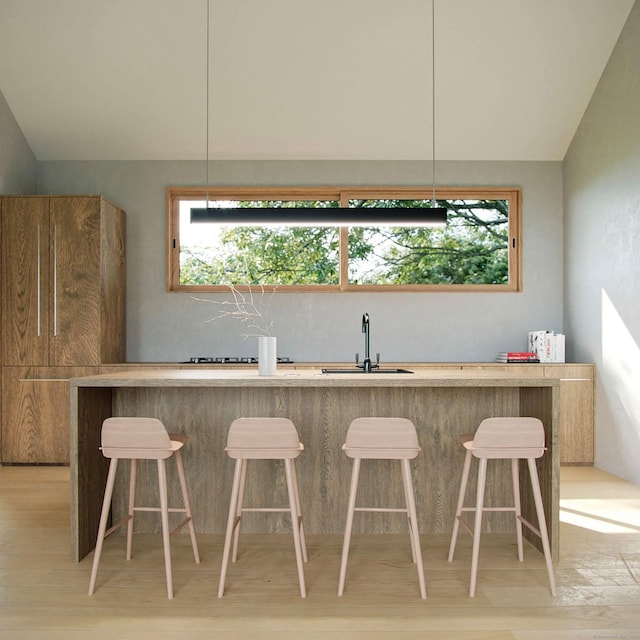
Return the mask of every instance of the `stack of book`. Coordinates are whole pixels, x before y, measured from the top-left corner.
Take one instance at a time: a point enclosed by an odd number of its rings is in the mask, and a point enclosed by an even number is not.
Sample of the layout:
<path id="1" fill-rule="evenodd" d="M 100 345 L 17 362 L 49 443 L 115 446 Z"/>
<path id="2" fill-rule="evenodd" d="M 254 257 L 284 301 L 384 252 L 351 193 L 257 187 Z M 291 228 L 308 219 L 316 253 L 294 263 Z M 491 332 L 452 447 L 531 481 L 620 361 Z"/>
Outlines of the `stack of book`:
<path id="1" fill-rule="evenodd" d="M 496 362 L 507 363 L 539 363 L 540 361 L 537 354 L 534 352 L 513 352 L 500 352 L 496 358 Z"/>
<path id="2" fill-rule="evenodd" d="M 535 353 L 541 362 L 565 362 L 565 338 L 564 334 L 556 334 L 552 331 L 546 330 L 529 332 L 528 337 L 528 346 L 529 350 Z"/>

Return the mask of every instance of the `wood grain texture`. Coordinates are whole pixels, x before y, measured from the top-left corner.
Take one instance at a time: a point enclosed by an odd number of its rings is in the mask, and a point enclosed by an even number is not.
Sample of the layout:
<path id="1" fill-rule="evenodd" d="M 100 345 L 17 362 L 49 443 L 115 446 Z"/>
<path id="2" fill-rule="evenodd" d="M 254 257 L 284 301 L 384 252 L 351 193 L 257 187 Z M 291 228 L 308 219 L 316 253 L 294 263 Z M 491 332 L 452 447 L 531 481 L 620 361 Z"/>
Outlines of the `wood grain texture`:
<path id="1" fill-rule="evenodd" d="M 56 304 L 52 296 L 51 305 L 55 304 L 57 329 L 51 343 L 51 362 L 68 365 L 93 365 L 124 359 L 124 214 L 101 198 L 93 196 L 51 197 L 51 214 L 52 234 L 55 239 L 51 250 L 55 252 L 52 261 L 56 269 Z"/>
<path id="2" fill-rule="evenodd" d="M 595 453 L 595 410 L 594 406 L 595 388 L 595 365 L 570 363 L 536 364 L 462 363 L 408 363 L 390 363 L 389 366 L 436 372 L 468 372 L 473 371 L 530 378 L 534 377 L 559 378 L 561 388 L 560 423 L 560 459 L 562 465 L 593 465 Z M 142 368 L 175 368 L 175 365 L 152 363 L 131 363 L 129 364 L 115 364 L 101 369 L 101 373 L 136 370 Z M 331 368 L 345 366 L 344 363 L 327 363 L 321 364 L 301 363 L 278 366 L 280 373 L 325 366 Z M 241 370 L 250 370 L 252 365 L 225 365 Z M 185 369 L 201 369 L 203 365 L 180 365 Z"/>
<path id="3" fill-rule="evenodd" d="M 538 377 L 528 378 L 491 377 L 469 373 L 456 375 L 449 372 L 418 376 L 378 376 L 368 382 L 361 377 L 317 376 L 312 371 L 295 377 L 260 378 L 246 372 L 158 371 L 116 373 L 72 382 L 72 386 L 113 388 L 113 414 L 159 417 L 170 431 L 185 432 L 190 438 L 184 457 L 198 531 L 223 533 L 229 501 L 233 465 L 224 452 L 227 430 L 233 419 L 243 416 L 282 416 L 294 420 L 306 449 L 297 462 L 306 531 L 310 533 L 337 533 L 343 530 L 351 465 L 341 449 L 349 423 L 354 418 L 368 415 L 405 417 L 415 422 L 423 452 L 413 465 L 420 531 L 439 533 L 450 531 L 464 455 L 457 436 L 474 430 L 485 417 L 507 415 L 539 415 L 547 423 L 551 434 L 557 422 L 559 382 Z M 391 461 L 368 461 L 363 467 L 359 499 L 372 505 L 401 504 L 402 487 L 400 474 Z M 250 466 L 246 498 L 247 504 L 285 503 L 283 475 L 275 473 L 276 462 Z M 393 514 L 360 514 L 354 532 L 402 532 L 407 523 Z M 245 531 L 280 531 L 289 528 L 285 517 L 255 514 L 245 523 Z M 511 499 L 509 471 L 496 474 L 487 486 L 487 499 L 498 502 Z M 557 504 L 558 455 L 542 471 L 541 479 L 547 499 Z M 140 494 L 144 500 L 156 501 L 154 469 L 139 472 Z M 507 531 L 513 526 L 506 514 L 492 514 L 490 531 Z M 124 511 L 124 474 L 113 498 L 116 517 Z M 139 531 L 157 531 L 157 524 L 151 516 L 138 521 Z M 557 555 L 557 522 L 550 519 L 550 534 Z M 171 469 L 171 499 L 178 500 L 177 485 Z M 85 451 L 82 455 L 97 457 L 98 451 Z M 554 452 L 554 437 L 550 437 L 550 452 Z M 78 424 L 78 430 L 97 427 Z"/>
<path id="4" fill-rule="evenodd" d="M 2 395 L 4 399 L 2 406 L 2 462 L 29 464 L 69 464 L 70 459 L 69 408 L 69 378 L 90 375 L 95 371 L 89 367 L 3 367 L 2 376 Z"/>
<path id="5" fill-rule="evenodd" d="M 638 552 L 640 540 L 640 498 L 640 488 L 592 467 L 563 467 L 561 487 L 566 516 L 577 506 L 594 522 L 606 522 L 614 513 L 625 530 L 623 535 L 564 521 L 560 561 L 554 565 L 558 596 L 550 596 L 543 556 L 525 543 L 524 562 L 518 562 L 512 534 L 483 534 L 476 597 L 468 598 L 471 538 L 461 536 L 453 563 L 446 561 L 450 534 L 425 534 L 421 536 L 428 599 L 420 600 L 406 532 L 396 535 L 356 535 L 352 543 L 344 597 L 337 597 L 342 534 L 307 535 L 309 561 L 305 566 L 308 598 L 299 598 L 292 536 L 249 534 L 241 538 L 238 560 L 229 570 L 224 599 L 216 598 L 224 540 L 223 534 L 198 534 L 202 563 L 194 564 L 188 534 L 172 537 L 175 600 L 167 601 L 161 536 L 141 533 L 134 537 L 132 560 L 126 561 L 124 536 L 116 535 L 106 540 L 95 596 L 87 596 L 92 557 L 79 563 L 69 562 L 69 468 L 60 467 L 0 467 L 2 542 L 0 549 L 0 637 L 4 640 L 112 640 L 117 637 L 144 640 L 201 640 L 208 638 L 243 640 L 282 640 L 289 637 L 310 640 L 568 640 L 618 639 L 637 640 L 640 618 L 638 591 Z"/>
<path id="6" fill-rule="evenodd" d="M 124 360 L 124 260 L 125 224 L 124 213 L 99 196 L 11 196 L 2 198 L 2 262 L 2 331 L 3 365 L 89 366 Z"/>
<path id="7" fill-rule="evenodd" d="M 87 367 L 125 359 L 125 310 L 124 213 L 99 196 L 13 196 L 2 198 L 2 362 L 5 388 L 0 431 L 5 436 L 0 458 L 4 463 L 69 463 L 68 383 L 58 379 L 87 374 L 90 370 L 57 372 L 49 367 Z M 12 371 L 9 366 L 34 366 L 28 373 Z"/>
<path id="8" fill-rule="evenodd" d="M 51 289 L 50 305 L 54 315 L 50 348 L 50 362 L 63 365 L 85 364 L 96 365 L 100 364 L 99 343 L 100 317 L 99 313 L 100 299 L 100 229 L 99 202 L 94 198 L 73 197 L 69 198 L 52 198 L 50 207 L 51 225 L 51 256 L 53 285 Z"/>
<path id="9" fill-rule="evenodd" d="M 126 226 L 125 213 L 104 199 L 100 200 L 101 231 L 100 300 L 100 363 L 124 362 L 126 358 Z"/>
<path id="10" fill-rule="evenodd" d="M 72 461 L 71 468 L 70 505 L 72 522 L 82 522 L 83 526 L 78 528 L 78 536 L 72 536 L 71 558 L 76 559 L 85 555 L 89 549 L 94 548 L 100 519 L 100 508 L 103 500 L 109 461 L 101 455 L 95 455 L 101 444 L 101 426 L 103 421 L 112 414 L 112 393 L 110 389 L 88 389 L 72 387 L 70 393 L 71 457 Z M 87 427 L 79 430 L 76 428 L 79 423 Z"/>
<path id="11" fill-rule="evenodd" d="M 563 365 L 560 372 L 562 377 L 560 382 L 562 403 L 560 409 L 561 464 L 570 465 L 593 465 L 595 457 L 595 365 Z"/>
<path id="12" fill-rule="evenodd" d="M 2 341 L 3 365 L 49 365 L 49 334 L 50 330 L 49 299 L 50 286 L 49 273 L 49 197 L 2 197 L 2 267 L 1 271 L 2 285 Z"/>

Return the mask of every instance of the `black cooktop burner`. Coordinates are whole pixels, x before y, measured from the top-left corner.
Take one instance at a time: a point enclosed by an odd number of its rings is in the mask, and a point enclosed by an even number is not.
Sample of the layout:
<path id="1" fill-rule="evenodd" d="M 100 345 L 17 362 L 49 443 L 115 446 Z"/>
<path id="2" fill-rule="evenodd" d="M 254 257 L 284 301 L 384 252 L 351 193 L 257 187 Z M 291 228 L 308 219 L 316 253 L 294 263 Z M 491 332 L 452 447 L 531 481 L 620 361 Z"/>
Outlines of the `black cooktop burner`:
<path id="1" fill-rule="evenodd" d="M 245 357 L 231 357 L 226 356 L 222 357 L 192 357 L 187 361 L 183 363 L 187 364 L 258 364 L 258 358 L 253 356 Z M 287 357 L 277 357 L 277 362 L 283 364 L 292 363 L 293 361 Z"/>

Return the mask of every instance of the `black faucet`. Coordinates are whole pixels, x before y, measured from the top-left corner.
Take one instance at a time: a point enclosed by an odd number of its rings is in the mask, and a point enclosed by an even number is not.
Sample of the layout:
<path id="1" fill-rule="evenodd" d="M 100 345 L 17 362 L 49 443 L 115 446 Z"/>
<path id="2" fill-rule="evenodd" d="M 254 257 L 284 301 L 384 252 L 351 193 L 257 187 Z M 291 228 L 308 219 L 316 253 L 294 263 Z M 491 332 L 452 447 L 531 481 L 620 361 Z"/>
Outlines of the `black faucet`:
<path id="1" fill-rule="evenodd" d="M 362 364 L 358 364 L 358 354 L 356 354 L 356 366 L 363 369 L 364 372 L 370 372 L 375 368 L 379 368 L 380 353 L 377 354 L 377 359 L 375 364 L 372 363 L 370 355 L 370 322 L 368 313 L 364 313 L 362 317 L 362 331 L 365 335 L 365 342 L 364 359 Z"/>

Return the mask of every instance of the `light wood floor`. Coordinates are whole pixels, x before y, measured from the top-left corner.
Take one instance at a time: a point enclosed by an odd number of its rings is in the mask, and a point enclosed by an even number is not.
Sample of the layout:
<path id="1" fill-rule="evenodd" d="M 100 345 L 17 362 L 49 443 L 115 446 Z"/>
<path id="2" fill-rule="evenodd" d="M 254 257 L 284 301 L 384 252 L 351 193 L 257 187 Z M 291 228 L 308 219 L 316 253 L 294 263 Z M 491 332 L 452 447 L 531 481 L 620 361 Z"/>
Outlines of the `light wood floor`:
<path id="1" fill-rule="evenodd" d="M 448 536 L 422 536 L 428 600 L 419 599 L 416 571 L 410 560 L 408 536 L 362 536 L 354 538 L 344 597 L 336 597 L 341 542 L 340 536 L 308 536 L 309 562 L 306 568 L 308 597 L 299 598 L 292 542 L 290 535 L 242 536 L 239 562 L 230 566 L 224 599 L 216 597 L 223 539 L 216 535 L 199 536 L 202 565 L 193 564 L 187 535 L 173 537 L 175 600 L 166 600 L 160 535 L 138 535 L 134 543 L 134 559 L 124 561 L 123 536 L 114 536 L 106 542 L 95 596 L 87 596 L 91 556 L 77 565 L 69 561 L 69 477 L 67 468 L 0 467 L 0 637 L 4 640 L 42 639 L 97 640 L 119 638 L 158 639 L 336 639 L 549 640 L 640 640 L 640 489 L 593 468 L 562 468 L 562 503 L 561 560 L 556 566 L 558 597 L 550 595 L 542 556 L 530 546 L 525 549 L 525 563 L 517 563 L 512 536 L 486 535 L 483 540 L 476 598 L 467 597 L 471 538 L 461 537 L 455 562 L 447 563 Z"/>

